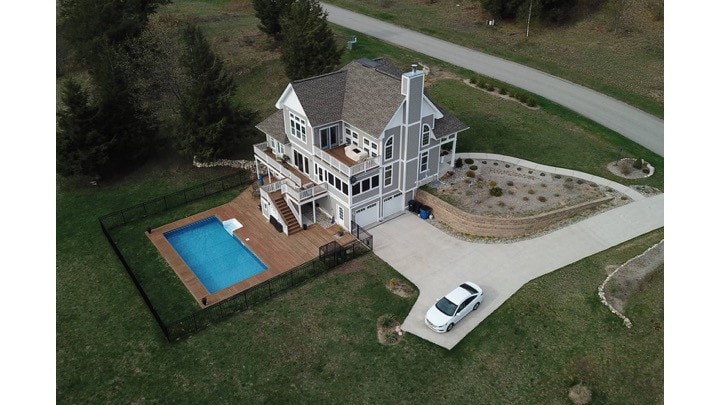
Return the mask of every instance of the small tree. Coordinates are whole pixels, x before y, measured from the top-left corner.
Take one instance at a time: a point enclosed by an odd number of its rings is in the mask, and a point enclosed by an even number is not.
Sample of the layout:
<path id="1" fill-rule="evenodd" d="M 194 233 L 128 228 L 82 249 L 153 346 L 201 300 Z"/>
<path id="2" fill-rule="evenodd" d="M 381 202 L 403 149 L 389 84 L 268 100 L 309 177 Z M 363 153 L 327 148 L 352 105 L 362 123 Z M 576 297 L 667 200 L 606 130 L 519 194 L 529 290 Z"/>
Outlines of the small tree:
<path id="1" fill-rule="evenodd" d="M 232 78 L 225 72 L 223 63 L 213 51 L 201 30 L 193 25 L 188 25 L 183 34 L 185 49 L 180 61 L 188 76 L 188 83 L 180 96 L 180 124 L 176 130 L 178 149 L 187 156 L 194 156 L 203 161 L 214 159 L 230 151 L 241 139 L 246 132 L 254 114 L 247 110 L 239 109 L 232 105 L 232 97 L 235 91 L 235 84 Z"/>
<path id="2" fill-rule="evenodd" d="M 282 31 L 280 23 L 281 18 L 288 10 L 294 0 L 253 0 L 253 6 L 255 11 L 255 15 L 260 21 L 258 28 L 276 40 L 282 40 Z"/>
<path id="3" fill-rule="evenodd" d="M 281 20 L 281 25 L 284 41 L 282 51 L 282 59 L 285 66 L 286 75 L 292 80 L 304 78 L 326 73 L 333 71 L 340 61 L 343 50 L 336 42 L 334 35 L 327 22 L 327 14 L 317 0 L 298 0 L 293 3 L 288 12 Z"/>

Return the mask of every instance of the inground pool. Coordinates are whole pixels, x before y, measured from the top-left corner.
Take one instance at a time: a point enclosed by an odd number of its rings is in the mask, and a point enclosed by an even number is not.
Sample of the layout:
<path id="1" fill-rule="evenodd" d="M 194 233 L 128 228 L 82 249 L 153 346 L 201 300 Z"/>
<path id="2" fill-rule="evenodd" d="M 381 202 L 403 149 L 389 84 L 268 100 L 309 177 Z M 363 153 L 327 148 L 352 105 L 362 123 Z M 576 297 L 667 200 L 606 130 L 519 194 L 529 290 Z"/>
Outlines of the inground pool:
<path id="1" fill-rule="evenodd" d="M 267 269 L 266 265 L 248 248 L 239 239 L 232 235 L 223 227 L 223 223 L 216 216 L 212 216 L 163 234 L 177 252 L 210 293 L 216 292 L 253 276 Z"/>

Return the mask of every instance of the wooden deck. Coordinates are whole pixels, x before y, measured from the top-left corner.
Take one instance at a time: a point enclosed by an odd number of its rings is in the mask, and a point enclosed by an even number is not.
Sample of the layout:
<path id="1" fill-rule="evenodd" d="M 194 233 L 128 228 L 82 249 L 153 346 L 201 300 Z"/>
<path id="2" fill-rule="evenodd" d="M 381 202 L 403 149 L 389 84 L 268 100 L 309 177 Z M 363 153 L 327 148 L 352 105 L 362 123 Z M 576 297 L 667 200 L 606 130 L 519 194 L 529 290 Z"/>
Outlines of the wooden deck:
<path id="1" fill-rule="evenodd" d="M 252 196 L 252 189 L 247 189 L 231 202 L 172 223 L 153 229 L 151 233 L 145 233 L 191 293 L 201 307 L 216 303 L 239 293 L 317 257 L 319 253 L 319 247 L 333 241 L 344 245 L 356 239 L 348 233 L 341 237 L 335 235 L 340 229 L 338 225 L 325 229 L 315 223 L 304 230 L 289 236 L 277 231 L 262 214 L 259 205 L 259 199 Z M 208 291 L 166 239 L 164 233 L 213 215 L 222 221 L 235 217 L 243 226 L 233 232 L 248 248 L 268 266 L 267 270 L 245 280 L 212 294 Z"/>

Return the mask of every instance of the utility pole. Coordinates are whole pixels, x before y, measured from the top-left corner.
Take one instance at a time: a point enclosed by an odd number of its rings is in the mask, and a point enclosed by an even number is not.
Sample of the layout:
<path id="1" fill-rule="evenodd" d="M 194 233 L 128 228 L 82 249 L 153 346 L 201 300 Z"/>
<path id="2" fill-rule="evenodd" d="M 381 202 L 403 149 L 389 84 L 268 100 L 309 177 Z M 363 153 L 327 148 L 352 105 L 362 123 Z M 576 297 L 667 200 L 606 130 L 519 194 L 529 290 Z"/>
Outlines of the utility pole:
<path id="1" fill-rule="evenodd" d="M 530 4 L 528 17 L 527 28 L 526 34 L 526 38 L 529 37 L 529 28 L 531 15 L 532 7 L 532 0 L 530 0 Z"/>

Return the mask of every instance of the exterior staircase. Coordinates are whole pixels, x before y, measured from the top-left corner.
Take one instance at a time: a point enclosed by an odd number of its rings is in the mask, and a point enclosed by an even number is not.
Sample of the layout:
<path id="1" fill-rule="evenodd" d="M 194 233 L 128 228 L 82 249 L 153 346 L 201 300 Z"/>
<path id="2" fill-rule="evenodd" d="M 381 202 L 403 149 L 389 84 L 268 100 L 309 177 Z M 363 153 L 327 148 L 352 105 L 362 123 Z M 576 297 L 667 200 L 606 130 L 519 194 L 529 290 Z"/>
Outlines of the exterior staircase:
<path id="1" fill-rule="evenodd" d="M 288 230 L 288 236 L 298 232 L 302 229 L 300 225 L 287 204 L 281 192 L 278 191 L 271 194 L 274 203 L 283 220 L 287 226 Z"/>

